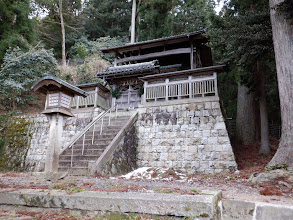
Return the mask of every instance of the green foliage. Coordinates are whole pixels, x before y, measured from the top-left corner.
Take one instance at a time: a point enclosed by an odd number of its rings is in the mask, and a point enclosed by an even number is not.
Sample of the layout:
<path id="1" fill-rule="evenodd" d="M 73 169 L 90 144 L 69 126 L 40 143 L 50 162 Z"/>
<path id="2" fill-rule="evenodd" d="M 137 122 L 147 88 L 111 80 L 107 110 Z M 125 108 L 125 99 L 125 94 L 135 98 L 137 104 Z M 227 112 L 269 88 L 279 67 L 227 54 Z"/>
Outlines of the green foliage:
<path id="1" fill-rule="evenodd" d="M 23 49 L 29 49 L 29 44 L 33 43 L 36 39 L 36 35 L 34 27 L 35 23 L 34 20 L 29 18 L 31 10 L 30 5 L 30 0 L 17 0 L 13 1 L 9 0 L 1 0 L 0 3 L 0 64 L 1 64 L 5 54 L 6 50 L 10 47 L 15 47 L 17 46 Z"/>
<path id="2" fill-rule="evenodd" d="M 85 2 L 85 7 L 81 15 L 85 30 L 85 34 L 92 40 L 102 37 L 111 36 L 109 37 L 124 36 L 128 36 L 129 29 L 131 17 L 131 2 L 127 0 L 111 0 L 113 1 L 105 0 L 89 0 Z"/>
<path id="3" fill-rule="evenodd" d="M 242 1 L 238 0 L 231 0 L 224 8 L 219 16 L 212 16 L 212 25 L 208 32 L 214 52 L 213 51 L 214 59 L 217 63 L 226 64 L 228 72 L 225 76 L 219 76 L 219 84 L 220 93 L 225 105 L 228 106 L 227 112 L 229 116 L 236 117 L 236 88 L 238 82 L 248 87 L 251 91 L 255 91 L 259 92 L 259 80 L 257 62 L 264 64 L 262 69 L 265 73 L 265 83 L 267 99 L 270 112 L 269 112 L 271 120 L 279 121 L 279 101 L 274 60 L 274 54 L 272 38 L 272 30 L 270 22 L 269 7 L 268 1 L 262 0 L 258 1 L 246 0 Z"/>
<path id="4" fill-rule="evenodd" d="M 117 98 L 121 97 L 122 94 L 119 88 L 118 87 L 113 90 L 112 91 L 112 97 L 119 99 Z"/>
<path id="5" fill-rule="evenodd" d="M 105 37 L 101 37 L 95 40 L 89 40 L 84 36 L 82 37 L 76 41 L 75 45 L 72 46 L 69 52 L 70 53 L 70 57 L 75 58 L 84 58 L 91 55 L 96 54 L 103 56 L 104 59 L 111 62 L 115 59 L 113 55 L 103 54 L 100 49 L 107 48 L 121 46 L 127 42 L 127 38 L 117 37 L 111 37 L 109 36 Z"/>
<path id="6" fill-rule="evenodd" d="M 195 31 L 207 28 L 210 24 L 210 16 L 214 14 L 213 7 L 214 2 L 210 0 L 174 0 L 170 1 L 160 0 L 148 0 L 146 1 L 142 1 L 141 5 L 139 9 L 139 14 L 141 19 L 139 27 L 140 31 L 139 35 L 140 41 L 153 39 L 173 35 Z"/>
<path id="7" fill-rule="evenodd" d="M 31 49 L 28 53 L 23 52 L 19 47 L 13 49 L 9 48 L 6 53 L 0 71 L 1 78 L 0 79 L 0 102 L 8 109 L 13 109 L 26 103 L 30 100 L 31 85 L 39 78 L 46 74 L 50 74 L 55 75 L 57 71 L 57 62 L 53 56 L 52 51 L 49 51 L 42 48 L 36 48 Z"/>

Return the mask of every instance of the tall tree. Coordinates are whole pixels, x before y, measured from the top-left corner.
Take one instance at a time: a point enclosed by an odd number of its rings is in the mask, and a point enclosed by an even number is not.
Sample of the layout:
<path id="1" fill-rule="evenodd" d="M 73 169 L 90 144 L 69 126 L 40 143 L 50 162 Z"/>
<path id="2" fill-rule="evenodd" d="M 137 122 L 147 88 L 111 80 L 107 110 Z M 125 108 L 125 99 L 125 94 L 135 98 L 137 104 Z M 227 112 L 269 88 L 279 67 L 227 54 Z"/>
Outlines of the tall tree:
<path id="1" fill-rule="evenodd" d="M 270 153 L 269 143 L 267 103 L 264 79 L 266 75 L 272 75 L 274 71 L 270 64 L 272 59 L 272 50 L 271 29 L 268 9 L 268 3 L 264 0 L 256 2 L 251 0 L 240 1 L 238 0 L 231 0 L 222 12 L 222 17 L 214 17 L 214 27 L 210 33 L 216 47 L 220 51 L 222 63 L 228 64 L 232 69 L 239 69 L 237 78 L 240 83 L 239 88 L 240 97 L 244 97 L 248 101 L 252 96 L 245 93 L 252 92 L 256 95 L 253 99 L 258 100 L 259 117 L 257 115 L 253 118 L 260 118 L 261 132 L 261 146 L 260 153 Z M 245 137 L 251 132 L 250 127 L 254 128 L 256 126 L 251 125 L 238 128 L 241 132 L 236 133 L 242 135 L 239 140 L 248 140 L 249 144 L 252 140 Z M 244 115 L 238 114 L 237 118 L 249 122 L 254 122 L 248 119 L 252 116 L 248 114 Z M 238 102 L 239 107 L 246 108 L 245 103 Z M 242 85 L 248 87 L 248 89 L 242 89 Z M 243 112 L 257 112 L 253 110 Z M 246 131 L 242 130 L 247 127 Z"/>
<path id="2" fill-rule="evenodd" d="M 96 39 L 100 37 L 107 37 L 105 36 L 115 37 L 119 36 L 121 37 L 125 36 L 129 36 L 129 29 L 131 22 L 131 8 L 132 6 L 131 1 L 125 0 L 111 0 L 113 1 L 105 0 L 89 0 L 85 2 L 85 7 L 82 13 L 82 19 L 83 25 L 85 29 L 85 33 L 91 40 Z"/>
<path id="3" fill-rule="evenodd" d="M 31 11 L 30 4 L 30 0 L 17 0 L 13 1 L 9 0 L 1 0 L 0 3 L 0 63 L 1 63 L 5 53 L 8 48 L 11 47 L 13 48 L 17 46 L 24 49 L 28 49 L 30 44 L 34 43 L 36 39 L 36 34 L 34 30 L 34 20 L 30 19 L 29 16 Z"/>
<path id="4" fill-rule="evenodd" d="M 79 13 L 81 9 L 81 0 L 69 0 L 65 1 L 61 0 L 35 0 L 35 2 L 39 8 L 43 9 L 43 10 L 49 14 L 45 18 L 40 20 L 40 36 L 48 42 L 51 47 L 55 45 L 60 45 L 59 48 L 61 47 L 61 51 L 62 65 L 65 66 L 66 64 L 66 39 L 69 33 L 73 31 L 79 31 L 79 26 L 78 19 L 75 20 Z M 60 30 L 59 33 L 56 33 L 55 29 Z M 50 43 L 53 42 L 53 44 Z"/>
<path id="5" fill-rule="evenodd" d="M 282 128 L 282 134 L 280 143 L 277 151 L 273 158 L 268 165 L 284 164 L 293 165 L 293 103 L 292 99 L 293 95 L 293 52 L 293 27 L 292 23 L 293 19 L 293 2 L 290 0 L 270 0 L 270 11 L 272 26 L 274 47 L 275 53 L 278 80 L 280 101 L 281 108 Z"/>

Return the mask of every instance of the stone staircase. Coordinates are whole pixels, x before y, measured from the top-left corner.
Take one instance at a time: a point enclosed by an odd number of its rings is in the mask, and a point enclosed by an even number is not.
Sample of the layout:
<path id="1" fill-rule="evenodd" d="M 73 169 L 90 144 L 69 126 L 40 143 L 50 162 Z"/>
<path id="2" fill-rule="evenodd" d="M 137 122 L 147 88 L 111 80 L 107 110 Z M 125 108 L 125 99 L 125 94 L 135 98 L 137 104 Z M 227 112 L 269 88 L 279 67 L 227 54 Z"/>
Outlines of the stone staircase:
<path id="1" fill-rule="evenodd" d="M 104 119 L 102 134 L 100 135 L 101 124 L 101 120 L 95 124 L 94 137 L 94 141 L 92 145 L 93 127 L 85 133 L 84 148 L 84 153 L 82 156 L 83 140 L 83 136 L 70 148 L 64 150 L 59 157 L 59 163 L 58 172 L 68 172 L 74 175 L 86 175 L 88 171 L 88 165 L 89 161 L 97 161 L 100 156 L 126 123 L 129 120 L 130 116 L 126 115 L 122 115 L 115 117 L 111 117 L 111 123 L 112 124 L 108 125 L 108 115 Z M 72 168 L 71 163 L 72 147 L 73 149 L 73 153 Z"/>

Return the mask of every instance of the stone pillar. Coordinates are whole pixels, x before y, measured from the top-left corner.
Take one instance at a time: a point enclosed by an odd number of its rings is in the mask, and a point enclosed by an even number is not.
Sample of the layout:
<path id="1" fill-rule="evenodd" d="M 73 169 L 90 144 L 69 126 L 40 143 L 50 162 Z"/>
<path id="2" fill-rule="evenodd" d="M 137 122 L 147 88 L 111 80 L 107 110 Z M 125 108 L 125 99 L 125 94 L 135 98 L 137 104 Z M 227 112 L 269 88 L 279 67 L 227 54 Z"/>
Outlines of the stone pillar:
<path id="1" fill-rule="evenodd" d="M 45 172 L 57 172 L 58 170 L 59 157 L 61 144 L 61 139 L 63 131 L 63 116 L 58 113 L 51 116 L 51 120 L 49 132 L 49 139 L 45 164 Z"/>

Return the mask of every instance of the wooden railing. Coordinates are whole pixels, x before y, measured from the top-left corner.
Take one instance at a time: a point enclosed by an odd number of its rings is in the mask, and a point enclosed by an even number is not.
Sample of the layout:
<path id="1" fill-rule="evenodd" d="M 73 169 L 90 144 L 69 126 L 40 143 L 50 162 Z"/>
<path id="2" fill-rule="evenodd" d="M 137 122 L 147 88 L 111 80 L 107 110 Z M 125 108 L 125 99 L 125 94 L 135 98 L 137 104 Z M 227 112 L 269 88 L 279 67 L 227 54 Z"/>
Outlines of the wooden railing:
<path id="1" fill-rule="evenodd" d="M 217 87 L 217 75 L 215 72 L 213 75 L 209 76 L 194 78 L 190 75 L 187 80 L 182 80 L 174 81 L 170 82 L 167 78 L 164 83 L 159 83 L 149 84 L 145 81 L 144 88 L 144 102 L 158 101 L 178 99 L 188 98 L 192 98 L 208 96 L 218 96 Z"/>
<path id="2" fill-rule="evenodd" d="M 79 108 L 80 106 L 87 107 L 91 106 L 96 107 L 96 106 L 98 95 L 95 91 L 91 91 L 93 92 L 88 92 L 89 96 L 88 96 L 85 98 L 84 98 L 80 96 L 75 96 L 72 100 L 72 102 L 71 107 L 74 108 Z"/>

